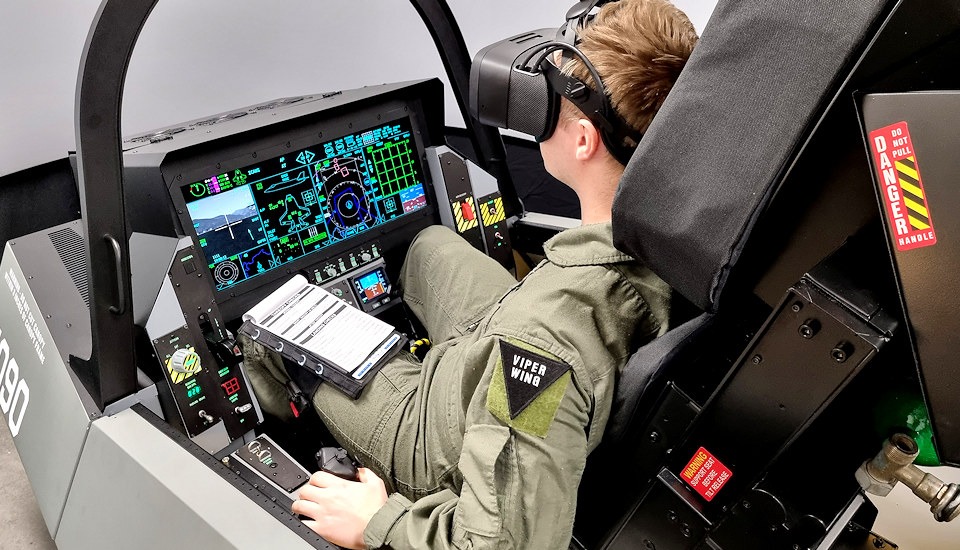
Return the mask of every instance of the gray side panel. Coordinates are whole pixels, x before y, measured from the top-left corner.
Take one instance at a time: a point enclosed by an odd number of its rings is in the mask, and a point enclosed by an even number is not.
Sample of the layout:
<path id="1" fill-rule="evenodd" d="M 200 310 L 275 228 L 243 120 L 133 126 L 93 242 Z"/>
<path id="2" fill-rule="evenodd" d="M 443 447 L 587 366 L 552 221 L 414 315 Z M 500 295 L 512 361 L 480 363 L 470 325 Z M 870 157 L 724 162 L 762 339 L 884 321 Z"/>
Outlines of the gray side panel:
<path id="1" fill-rule="evenodd" d="M 447 191 L 447 184 L 445 180 L 439 156 L 452 151 L 449 147 L 443 145 L 441 146 L 431 147 L 427 148 L 426 154 L 428 167 L 430 171 L 435 193 L 437 198 L 437 209 L 440 215 L 442 224 L 450 228 L 456 230 L 456 226 L 449 206 L 451 201 Z"/>
<path id="2" fill-rule="evenodd" d="M 7 415 L 2 415 L 4 430 L 9 428 L 49 531 L 55 535 L 83 446 L 90 420 L 79 396 L 63 354 L 46 323 L 64 323 L 64 312 L 78 307 L 84 309 L 83 302 L 43 232 L 7 243 L 0 266 L 0 368 L 4 380 L 14 380 L 23 387 L 11 400 L 4 398 L 10 394 L 0 390 L 0 413 L 6 408 Z M 33 256 L 45 252 L 49 253 L 50 265 L 45 269 L 21 267 L 18 256 Z M 47 303 L 61 293 L 73 298 L 62 301 L 59 309 L 48 312 L 39 308 L 35 294 Z M 9 407 L 1 407 L 6 399 Z"/>
<path id="3" fill-rule="evenodd" d="M 142 549 L 198 548 L 305 549 L 311 547 L 247 497 L 134 412 L 128 409 L 114 416 L 97 420 L 92 426 L 56 541 L 60 550 L 100 548 L 133 548 Z"/>
<path id="4" fill-rule="evenodd" d="M 173 256 L 178 248 L 179 240 L 175 238 L 163 237 L 134 232 L 130 240 L 130 246 L 135 323 L 140 326 L 144 326 L 153 308 L 162 285 L 166 279 Z"/>

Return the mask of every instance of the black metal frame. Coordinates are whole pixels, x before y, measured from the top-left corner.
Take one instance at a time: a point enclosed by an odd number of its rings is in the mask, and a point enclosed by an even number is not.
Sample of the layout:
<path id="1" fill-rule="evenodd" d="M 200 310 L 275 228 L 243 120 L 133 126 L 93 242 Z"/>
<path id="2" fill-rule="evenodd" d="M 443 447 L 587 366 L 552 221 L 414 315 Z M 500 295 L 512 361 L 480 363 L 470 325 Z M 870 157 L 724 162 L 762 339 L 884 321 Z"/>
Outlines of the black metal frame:
<path id="1" fill-rule="evenodd" d="M 129 239 L 123 194 L 120 119 L 123 87 L 130 58 L 139 34 L 158 0 L 103 0 L 95 17 L 82 54 L 77 87 L 75 122 L 80 200 L 87 240 L 88 275 L 90 286 L 92 345 L 90 359 L 71 357 L 71 363 L 100 408 L 134 393 L 137 389 L 135 360 Z M 430 32 L 449 78 L 473 143 L 478 152 L 480 164 L 498 179 L 509 215 L 519 214 L 522 209 L 508 171 L 503 143 L 496 129 L 482 126 L 468 115 L 467 102 L 471 60 L 461 32 L 446 0 L 410 0 Z"/>

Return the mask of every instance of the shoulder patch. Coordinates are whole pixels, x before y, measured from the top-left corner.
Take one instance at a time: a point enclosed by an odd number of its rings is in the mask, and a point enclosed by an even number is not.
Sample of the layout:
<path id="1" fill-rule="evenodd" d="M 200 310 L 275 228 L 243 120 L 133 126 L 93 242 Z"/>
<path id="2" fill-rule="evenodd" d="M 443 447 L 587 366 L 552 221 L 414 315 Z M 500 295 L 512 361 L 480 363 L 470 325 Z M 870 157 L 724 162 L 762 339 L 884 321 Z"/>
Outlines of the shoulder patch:
<path id="1" fill-rule="evenodd" d="M 544 438 L 561 402 L 570 378 L 570 365 L 546 355 L 518 341 L 517 345 L 501 339 L 499 343 L 501 352 L 488 390 L 487 403 L 488 410 L 511 427 Z"/>
<path id="2" fill-rule="evenodd" d="M 515 419 L 534 400 L 571 368 L 565 363 L 545 357 L 536 353 L 513 345 L 501 339 L 500 346 L 507 400 L 511 419 Z"/>

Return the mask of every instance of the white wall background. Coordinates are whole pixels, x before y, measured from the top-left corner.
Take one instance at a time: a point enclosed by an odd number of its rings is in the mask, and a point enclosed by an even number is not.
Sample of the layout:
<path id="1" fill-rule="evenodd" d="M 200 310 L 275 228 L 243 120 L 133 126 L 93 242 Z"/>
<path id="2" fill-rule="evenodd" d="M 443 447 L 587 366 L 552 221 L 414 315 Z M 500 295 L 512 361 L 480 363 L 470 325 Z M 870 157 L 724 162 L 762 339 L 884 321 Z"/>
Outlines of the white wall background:
<path id="1" fill-rule="evenodd" d="M 278 97 L 424 77 L 443 76 L 442 65 L 429 36 L 411 5 L 403 0 L 352 0 L 344 2 L 299 0 L 161 0 L 146 24 L 131 61 L 124 94 L 123 133 L 127 135 Z M 0 176 L 65 156 L 74 147 L 73 110 L 76 79 L 82 47 L 100 0 L 6 0 L 0 7 Z M 530 29 L 559 25 L 572 0 L 448 0 L 463 30 L 471 54 L 493 41 Z M 717 0 L 674 0 L 691 18 L 699 30 L 703 28 Z M 462 120 L 448 88 L 446 108 L 448 123 L 462 126 Z"/>

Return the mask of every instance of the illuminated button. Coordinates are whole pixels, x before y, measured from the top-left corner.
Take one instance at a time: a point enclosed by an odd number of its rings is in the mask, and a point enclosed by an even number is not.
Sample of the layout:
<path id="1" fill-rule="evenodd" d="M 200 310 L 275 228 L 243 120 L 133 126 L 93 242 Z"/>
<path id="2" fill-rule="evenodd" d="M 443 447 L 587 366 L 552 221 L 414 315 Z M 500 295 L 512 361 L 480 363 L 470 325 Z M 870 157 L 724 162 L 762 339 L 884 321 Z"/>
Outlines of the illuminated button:
<path id="1" fill-rule="evenodd" d="M 183 266 L 186 274 L 191 274 L 195 272 L 197 268 L 195 262 L 191 259 L 183 262 Z"/>
<path id="2" fill-rule="evenodd" d="M 176 372 L 186 374 L 197 373 L 201 367 L 200 357 L 192 350 L 180 348 L 171 356 L 169 365 L 171 369 Z"/>
<path id="3" fill-rule="evenodd" d="M 237 414 L 244 414 L 248 412 L 252 409 L 252 404 L 249 403 L 235 408 L 236 415 Z"/>

